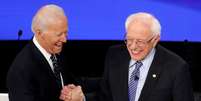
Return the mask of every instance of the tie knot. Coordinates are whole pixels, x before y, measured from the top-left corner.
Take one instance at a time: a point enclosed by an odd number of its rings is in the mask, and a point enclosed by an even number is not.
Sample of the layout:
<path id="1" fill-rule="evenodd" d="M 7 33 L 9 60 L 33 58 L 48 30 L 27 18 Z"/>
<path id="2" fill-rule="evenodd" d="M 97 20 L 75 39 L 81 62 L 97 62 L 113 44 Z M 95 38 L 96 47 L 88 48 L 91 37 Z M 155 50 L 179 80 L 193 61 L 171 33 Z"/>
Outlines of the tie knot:
<path id="1" fill-rule="evenodd" d="M 57 62 L 57 60 L 56 55 L 51 55 L 50 59 L 51 59 L 53 63 L 56 62 Z"/>
<path id="2" fill-rule="evenodd" d="M 54 74 L 55 72 L 58 76 L 61 70 L 61 66 L 60 68 L 58 60 L 56 56 L 57 55 L 51 55 L 50 59 L 52 60 L 53 68 Z"/>
<path id="3" fill-rule="evenodd" d="M 140 61 L 138 61 L 134 64 L 136 64 L 136 68 L 139 68 L 144 64 Z"/>
<path id="4" fill-rule="evenodd" d="M 57 55 L 51 55 L 50 59 L 51 59 L 54 69 L 54 72 L 59 72 L 61 70 L 61 66 L 60 68 L 58 60 L 56 56 Z"/>

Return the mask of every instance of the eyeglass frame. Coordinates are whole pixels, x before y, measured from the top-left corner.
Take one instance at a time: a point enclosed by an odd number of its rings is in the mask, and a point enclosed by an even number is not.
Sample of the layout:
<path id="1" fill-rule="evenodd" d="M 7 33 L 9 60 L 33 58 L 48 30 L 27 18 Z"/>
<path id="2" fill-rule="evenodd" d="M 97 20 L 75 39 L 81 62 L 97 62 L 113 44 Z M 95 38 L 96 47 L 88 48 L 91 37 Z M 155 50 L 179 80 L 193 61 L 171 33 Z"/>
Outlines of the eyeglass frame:
<path id="1" fill-rule="evenodd" d="M 134 41 L 135 43 L 138 47 L 145 47 L 145 44 L 146 46 L 149 42 L 150 44 L 150 42 L 155 36 L 154 34 L 151 38 L 150 36 L 150 39 L 146 40 L 136 39 L 129 39 L 131 43 L 129 44 L 128 43 L 128 39 L 126 37 L 127 33 L 125 33 L 124 36 L 124 43 L 127 45 L 129 45 L 133 44 Z"/>

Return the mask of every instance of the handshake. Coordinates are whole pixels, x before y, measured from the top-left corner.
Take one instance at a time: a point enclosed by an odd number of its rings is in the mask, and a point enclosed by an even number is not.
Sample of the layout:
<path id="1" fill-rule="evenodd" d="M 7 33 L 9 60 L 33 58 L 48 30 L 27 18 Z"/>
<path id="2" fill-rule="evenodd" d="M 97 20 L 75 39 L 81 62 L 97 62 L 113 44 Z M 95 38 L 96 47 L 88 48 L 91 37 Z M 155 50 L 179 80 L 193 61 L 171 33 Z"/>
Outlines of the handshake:
<path id="1" fill-rule="evenodd" d="M 83 94 L 81 86 L 75 86 L 74 84 L 71 84 L 64 86 L 62 90 L 61 89 L 60 100 L 67 101 L 84 101 L 84 94 Z"/>

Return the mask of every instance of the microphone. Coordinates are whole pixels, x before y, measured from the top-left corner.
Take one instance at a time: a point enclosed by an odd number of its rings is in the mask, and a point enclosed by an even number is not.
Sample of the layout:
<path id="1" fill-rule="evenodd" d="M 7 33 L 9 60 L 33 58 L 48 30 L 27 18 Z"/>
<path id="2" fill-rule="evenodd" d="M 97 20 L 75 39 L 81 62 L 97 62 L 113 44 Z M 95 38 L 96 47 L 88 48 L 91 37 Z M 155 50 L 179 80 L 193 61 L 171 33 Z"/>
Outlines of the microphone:
<path id="1" fill-rule="evenodd" d="M 136 75 L 135 74 L 134 80 L 139 80 L 139 77 Z"/>
<path id="2" fill-rule="evenodd" d="M 22 37 L 23 31 L 21 29 L 18 31 L 18 40 L 20 40 L 21 35 Z"/>

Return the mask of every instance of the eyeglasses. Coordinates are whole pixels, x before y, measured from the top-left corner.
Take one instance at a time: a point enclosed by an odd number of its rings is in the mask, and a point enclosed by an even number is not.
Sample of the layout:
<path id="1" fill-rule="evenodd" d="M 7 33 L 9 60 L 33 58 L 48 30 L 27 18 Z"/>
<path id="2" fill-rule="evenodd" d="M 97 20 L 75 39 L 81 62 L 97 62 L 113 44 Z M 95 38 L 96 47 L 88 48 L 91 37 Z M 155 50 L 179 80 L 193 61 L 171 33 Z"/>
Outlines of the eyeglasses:
<path id="1" fill-rule="evenodd" d="M 135 43 L 138 47 L 143 47 L 149 43 L 150 43 L 150 41 L 155 37 L 153 36 L 147 40 L 135 39 L 128 38 L 127 40 L 126 37 L 124 41 L 126 45 L 130 45 L 133 44 L 134 41 Z"/>

